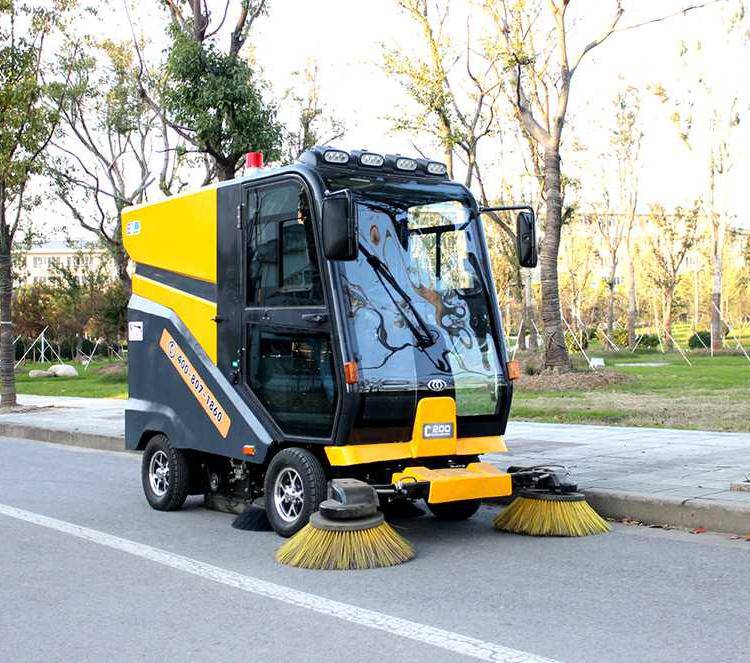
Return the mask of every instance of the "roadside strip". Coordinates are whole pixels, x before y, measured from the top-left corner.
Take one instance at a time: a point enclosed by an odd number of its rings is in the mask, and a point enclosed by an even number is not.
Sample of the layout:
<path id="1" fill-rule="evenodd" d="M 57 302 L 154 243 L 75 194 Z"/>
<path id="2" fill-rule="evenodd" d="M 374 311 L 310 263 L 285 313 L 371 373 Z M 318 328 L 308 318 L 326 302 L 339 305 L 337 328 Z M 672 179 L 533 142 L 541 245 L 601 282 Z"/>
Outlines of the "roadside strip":
<path id="1" fill-rule="evenodd" d="M 217 583 L 341 620 L 353 624 L 377 630 L 475 659 L 503 663 L 554 663 L 553 660 L 478 639 L 330 599 L 228 570 L 164 550 L 68 522 L 10 506 L 0 503 L 0 514 L 53 530 L 163 565 Z"/>
<path id="2" fill-rule="evenodd" d="M 618 520 L 626 518 L 649 524 L 689 528 L 705 528 L 712 531 L 743 535 L 750 533 L 750 505 L 740 501 L 732 502 L 716 499 L 689 499 L 607 489 L 592 488 L 583 491 L 591 505 L 604 517 Z M 120 436 L 102 435 L 0 421 L 0 436 L 19 438 L 103 450 L 124 452 L 124 438 Z M 508 463 L 500 464 L 498 455 L 487 459 L 503 468 Z"/>
<path id="3" fill-rule="evenodd" d="M 689 528 L 687 529 L 704 528 L 711 531 L 738 534 L 750 534 L 750 507 L 740 502 L 734 503 L 719 500 L 713 501 L 705 498 L 699 499 L 686 499 L 671 497 L 663 497 L 613 490 L 589 489 L 584 491 L 587 500 L 596 511 L 606 517 L 614 519 L 630 519 L 648 524 Z"/>
<path id="4" fill-rule="evenodd" d="M 8 437 L 25 439 L 109 451 L 124 451 L 124 437 L 49 428 L 12 422 L 0 422 L 0 437 Z"/>

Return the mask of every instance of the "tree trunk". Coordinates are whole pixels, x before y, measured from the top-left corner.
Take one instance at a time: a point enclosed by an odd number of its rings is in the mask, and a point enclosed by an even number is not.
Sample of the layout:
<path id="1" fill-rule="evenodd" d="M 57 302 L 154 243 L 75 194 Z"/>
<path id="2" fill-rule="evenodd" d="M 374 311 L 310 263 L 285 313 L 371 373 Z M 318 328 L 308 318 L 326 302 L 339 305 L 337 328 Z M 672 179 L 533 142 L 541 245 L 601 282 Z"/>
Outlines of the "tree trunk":
<path id="1" fill-rule="evenodd" d="M 220 161 L 216 160 L 216 176 L 219 181 L 225 181 L 233 179 L 235 175 L 235 162 L 229 161 Z"/>
<path id="2" fill-rule="evenodd" d="M 14 367 L 15 359 L 13 340 L 12 311 L 12 299 L 13 285 L 12 264 L 10 247 L 11 243 L 7 238 L 3 238 L 0 248 L 0 382 L 0 407 L 8 407 L 17 405 Z"/>
<path id="3" fill-rule="evenodd" d="M 636 194 L 632 196 L 629 208 L 629 215 L 626 239 L 627 248 L 628 272 L 628 307 L 627 326 L 628 346 L 632 350 L 636 347 L 637 337 L 636 331 L 638 318 L 637 287 L 635 273 L 634 249 L 632 239 L 632 234 L 635 223 L 635 215 L 637 204 L 637 189 Z"/>
<path id="4" fill-rule="evenodd" d="M 128 295 L 132 292 L 132 286 L 131 277 L 128 270 L 129 259 L 122 244 L 111 244 L 111 249 L 115 265 L 117 277 Z"/>
<path id="5" fill-rule="evenodd" d="M 628 310 L 627 325 L 628 345 L 631 350 L 635 348 L 637 337 L 636 331 L 638 311 L 637 310 L 637 299 L 635 269 L 632 246 L 628 239 Z"/>
<path id="6" fill-rule="evenodd" d="M 665 293 L 665 297 L 663 311 L 664 315 L 663 320 L 663 326 L 665 333 L 664 343 L 666 351 L 672 351 L 674 347 L 672 339 L 672 319 L 673 297 L 673 292 Z"/>
<path id="7" fill-rule="evenodd" d="M 700 295 L 699 272 L 697 268 L 694 272 L 693 289 L 693 319 L 692 326 L 693 332 L 699 331 L 700 321 Z"/>
<path id="8" fill-rule="evenodd" d="M 612 256 L 610 271 L 608 282 L 608 291 L 607 318 L 607 334 L 610 339 L 612 339 L 614 331 L 614 327 L 615 315 L 614 311 L 615 307 L 615 283 L 617 266 L 617 262 L 615 256 Z"/>
<path id="9" fill-rule="evenodd" d="M 723 255 L 724 236 L 725 226 L 723 218 L 713 218 L 712 219 L 712 273 L 711 314 L 711 345 L 712 351 L 721 350 L 723 346 L 723 329 L 720 312 L 722 307 L 721 295 L 722 289 Z"/>
<path id="10" fill-rule="evenodd" d="M 528 349 L 533 352 L 537 352 L 538 346 L 535 325 L 536 320 L 533 296 L 532 283 L 532 274 L 530 270 L 525 270 L 523 277 L 524 282 L 523 293 L 523 298 L 524 324 L 529 334 L 528 345 Z"/>
<path id="11" fill-rule="evenodd" d="M 540 261 L 541 281 L 541 296 L 542 300 L 541 313 L 545 346 L 545 367 L 560 370 L 570 370 L 570 361 L 565 342 L 560 309 L 558 275 L 558 257 L 562 220 L 562 204 L 559 147 L 545 149 L 544 160 L 544 182 L 547 211 Z"/>
<path id="12" fill-rule="evenodd" d="M 520 326 L 517 341 L 517 347 L 519 351 L 527 351 L 527 346 L 526 337 L 529 331 L 529 327 L 528 323 L 524 317 Z"/>

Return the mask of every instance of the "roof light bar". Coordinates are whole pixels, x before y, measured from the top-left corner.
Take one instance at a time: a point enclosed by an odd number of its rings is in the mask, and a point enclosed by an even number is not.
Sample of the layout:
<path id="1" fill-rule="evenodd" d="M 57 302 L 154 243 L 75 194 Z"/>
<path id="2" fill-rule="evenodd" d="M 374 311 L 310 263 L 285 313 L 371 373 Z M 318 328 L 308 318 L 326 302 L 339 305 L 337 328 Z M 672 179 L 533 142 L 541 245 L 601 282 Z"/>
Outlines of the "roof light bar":
<path id="1" fill-rule="evenodd" d="M 395 168 L 399 170 L 408 171 L 415 171 L 417 168 L 417 161 L 413 159 L 401 157 L 396 160 L 395 164 Z"/>
<path id="2" fill-rule="evenodd" d="M 347 152 L 340 150 L 326 150 L 323 156 L 324 160 L 329 163 L 343 165 L 348 164 L 349 160 L 349 155 Z"/>
<path id="3" fill-rule="evenodd" d="M 314 146 L 299 156 L 299 162 L 314 168 L 319 167 L 339 169 L 352 172 L 359 171 L 363 176 L 374 177 L 386 177 L 390 175 L 405 177 L 429 177 L 447 179 L 449 175 L 447 166 L 443 163 L 423 158 L 414 158 L 403 156 L 399 154 L 382 154 L 364 149 L 355 149 L 351 151 L 342 150 L 332 146 Z"/>
<path id="4" fill-rule="evenodd" d="M 374 153 L 369 153 L 368 152 L 361 154 L 359 160 L 361 165 L 371 167 L 382 167 L 385 161 L 384 157 L 378 154 Z"/>

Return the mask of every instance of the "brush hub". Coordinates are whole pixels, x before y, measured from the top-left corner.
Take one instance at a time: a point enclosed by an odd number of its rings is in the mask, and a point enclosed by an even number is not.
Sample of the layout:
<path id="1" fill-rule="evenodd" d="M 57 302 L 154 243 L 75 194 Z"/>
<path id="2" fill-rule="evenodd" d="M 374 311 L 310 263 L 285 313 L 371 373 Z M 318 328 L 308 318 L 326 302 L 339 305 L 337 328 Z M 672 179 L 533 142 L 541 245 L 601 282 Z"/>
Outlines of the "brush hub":
<path id="1" fill-rule="evenodd" d="M 585 501 L 585 497 L 582 493 L 576 492 L 558 493 L 550 492 L 545 490 L 523 489 L 518 492 L 518 496 L 523 498 L 559 502 L 572 502 Z"/>
<path id="2" fill-rule="evenodd" d="M 362 503 L 343 503 L 337 500 L 327 499 L 322 502 L 319 507 L 319 512 L 329 519 L 336 520 L 348 520 L 371 516 L 378 512 L 377 503 L 366 502 Z"/>
<path id="3" fill-rule="evenodd" d="M 371 515 L 349 519 L 334 519 L 327 517 L 320 511 L 313 513 L 310 517 L 310 524 L 315 528 L 328 531 L 343 532 L 349 532 L 366 530 L 374 528 L 379 526 L 385 522 L 383 514 L 378 512 Z"/>
<path id="4" fill-rule="evenodd" d="M 375 489 L 371 486 L 361 481 L 354 479 L 334 479 L 328 483 L 328 498 L 321 503 L 318 511 L 311 516 L 310 522 L 315 527 L 332 531 L 352 531 L 368 529 L 380 525 L 384 520 L 383 516 L 378 510 L 378 498 Z"/>
<path id="5" fill-rule="evenodd" d="M 358 480 L 345 478 L 331 480 L 328 485 L 328 498 L 320 504 L 319 511 L 325 517 L 332 520 L 349 520 L 372 516 L 378 513 L 378 497 L 374 488 L 366 483 Z"/>
<path id="6" fill-rule="evenodd" d="M 578 485 L 569 479 L 569 472 L 565 466 L 532 466 L 528 467 L 510 466 L 506 471 L 512 476 L 513 494 L 519 494 L 524 490 L 541 493 L 568 494 L 577 494 Z"/>

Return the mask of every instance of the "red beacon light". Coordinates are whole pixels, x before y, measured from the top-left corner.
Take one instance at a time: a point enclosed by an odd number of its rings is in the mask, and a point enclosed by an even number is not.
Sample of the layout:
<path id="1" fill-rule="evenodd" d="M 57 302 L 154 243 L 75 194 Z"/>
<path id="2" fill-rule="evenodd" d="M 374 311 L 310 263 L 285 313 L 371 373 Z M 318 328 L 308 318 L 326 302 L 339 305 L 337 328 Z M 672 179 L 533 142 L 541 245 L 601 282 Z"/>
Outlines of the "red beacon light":
<path id="1" fill-rule="evenodd" d="M 263 168 L 263 153 L 259 151 L 251 151 L 246 154 L 246 158 L 245 165 L 248 168 Z"/>

